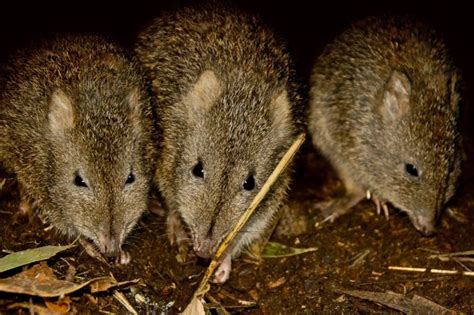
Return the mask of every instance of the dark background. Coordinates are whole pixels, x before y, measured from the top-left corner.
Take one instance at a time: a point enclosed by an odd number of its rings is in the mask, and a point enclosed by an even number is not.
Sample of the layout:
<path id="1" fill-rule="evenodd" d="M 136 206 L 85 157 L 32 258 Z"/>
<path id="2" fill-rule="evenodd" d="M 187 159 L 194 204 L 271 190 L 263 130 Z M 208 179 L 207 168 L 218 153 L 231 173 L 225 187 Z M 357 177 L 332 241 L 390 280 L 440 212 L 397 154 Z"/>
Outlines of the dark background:
<path id="1" fill-rule="evenodd" d="M 406 1 L 360 1 L 344 2 L 327 0 L 317 2 L 296 0 L 283 2 L 271 1 L 233 1 L 239 6 L 260 14 L 287 42 L 294 55 L 300 76 L 305 80 L 308 76 L 312 62 L 324 45 L 343 30 L 353 21 L 364 16 L 378 14 L 411 14 L 430 21 L 446 40 L 456 63 L 461 69 L 468 84 L 473 81 L 474 58 L 473 41 L 474 17 L 468 1 L 446 1 L 441 3 Z M 4 59 L 8 52 L 42 36 L 46 33 L 57 32 L 102 33 L 130 48 L 135 35 L 150 19 L 156 16 L 163 10 L 174 9 L 194 1 L 121 1 L 87 1 L 39 2 L 29 3 L 24 1 L 8 2 L 0 4 L 0 34 L 2 41 L 0 51 L 0 58 Z"/>
<path id="2" fill-rule="evenodd" d="M 310 256 L 297 256 L 285 263 L 272 261 L 260 266 L 240 262 L 233 265 L 235 272 L 226 288 L 251 288 L 263 283 L 258 291 L 261 296 L 256 314 L 261 310 L 271 310 L 291 314 L 301 311 L 300 304 L 310 306 L 322 313 L 382 313 L 388 309 L 373 308 L 354 299 L 339 303 L 341 295 L 333 289 L 339 287 L 400 292 L 401 288 L 428 297 L 448 307 L 461 307 L 464 312 L 471 313 L 472 285 L 471 279 L 456 277 L 437 280 L 423 274 L 417 278 L 385 272 L 384 265 L 391 263 L 397 265 L 428 266 L 441 269 L 455 269 L 458 265 L 432 262 L 422 250 L 430 248 L 443 253 L 472 249 L 472 220 L 467 223 L 460 223 L 449 217 L 442 225 L 436 237 L 422 239 L 405 217 L 393 213 L 390 222 L 383 217 L 367 215 L 373 213 L 373 206 L 366 202 L 364 215 L 351 214 L 340 219 L 337 224 L 324 226 L 320 229 L 312 228 L 300 237 L 302 247 L 319 247 L 319 252 Z M 391 14 L 406 14 L 415 15 L 432 23 L 446 41 L 455 62 L 461 70 L 465 80 L 465 100 L 472 99 L 472 85 L 474 81 L 473 48 L 474 12 L 467 1 L 448 1 L 441 3 L 398 1 L 361 1 L 345 2 L 337 1 L 315 2 L 296 0 L 283 2 L 269 1 L 235 1 L 239 6 L 260 14 L 288 43 L 296 62 L 298 72 L 303 82 L 307 82 L 312 63 L 325 45 L 357 19 L 370 15 Z M 164 9 L 176 9 L 193 1 L 116 2 L 69 1 L 57 2 L 0 2 L 0 63 L 11 52 L 40 38 L 48 33 L 65 32 L 103 34 L 131 49 L 137 31 Z M 137 263 L 121 271 L 113 270 L 118 279 L 142 278 L 148 285 L 145 293 L 155 301 L 164 301 L 191 293 L 190 288 L 181 293 L 163 293 L 175 281 L 168 276 L 168 271 L 184 279 L 198 272 L 194 264 L 178 265 L 175 258 L 176 251 L 169 246 L 165 239 L 163 218 L 152 217 L 142 225 L 140 246 L 130 246 Z M 306 221 L 315 223 L 313 203 L 324 198 L 337 186 L 334 177 L 330 177 L 324 164 L 311 163 L 318 159 L 313 155 L 300 166 L 300 181 L 290 205 L 298 213 L 306 213 Z M 23 244 L 56 243 L 42 227 L 10 225 L 10 216 L 2 215 L 0 219 L 0 226 L 6 226 L 5 230 L 0 229 L 0 240 L 7 240 L 11 243 L 9 249 L 18 250 Z M 468 217 L 472 218 L 474 167 L 474 142 L 466 142 L 471 152 L 470 172 L 463 173 L 466 190 L 461 195 L 459 206 Z M 71 263 L 90 276 L 108 274 L 111 270 L 84 256 L 76 263 L 77 252 Z M 352 269 L 352 256 L 365 250 L 371 251 L 363 265 Z M 290 274 L 285 285 L 276 289 L 268 289 L 264 284 Z M 471 129 L 466 134 L 474 135 L 474 124 L 470 122 L 473 110 L 464 112 L 463 123 Z M 84 296 L 75 306 L 91 307 Z M 373 280 L 373 270 L 384 274 L 378 282 Z M 184 280 L 177 283 L 180 289 L 189 287 L 189 283 Z M 315 165 L 311 172 L 302 173 L 307 164 Z M 150 261 L 160 261 L 152 268 L 148 268 Z M 115 304 L 105 297 L 100 307 L 106 303 Z M 19 301 L 4 299 L 4 305 Z M 283 243 L 290 244 L 294 239 L 284 239 Z M 325 189 L 320 185 L 323 180 L 328 182 Z M 248 299 L 248 295 L 241 294 L 242 298 Z"/>

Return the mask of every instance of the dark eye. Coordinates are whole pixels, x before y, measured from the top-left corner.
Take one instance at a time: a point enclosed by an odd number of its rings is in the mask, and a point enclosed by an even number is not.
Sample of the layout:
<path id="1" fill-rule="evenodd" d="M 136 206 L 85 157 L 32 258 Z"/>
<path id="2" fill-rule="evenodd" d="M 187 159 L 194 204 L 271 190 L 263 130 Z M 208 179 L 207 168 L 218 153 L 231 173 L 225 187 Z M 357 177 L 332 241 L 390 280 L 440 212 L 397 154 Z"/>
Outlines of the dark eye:
<path id="1" fill-rule="evenodd" d="M 134 182 L 135 181 L 135 177 L 133 173 L 130 173 L 127 178 L 126 180 L 126 184 L 130 184 Z"/>
<path id="2" fill-rule="evenodd" d="M 417 168 L 412 164 L 407 164 L 409 163 L 405 164 L 405 171 L 409 176 L 417 178 L 419 176 L 419 172 Z"/>
<path id="3" fill-rule="evenodd" d="M 79 187 L 87 187 L 87 185 L 83 179 L 80 175 L 76 175 L 74 180 L 74 184 Z"/>
<path id="4" fill-rule="evenodd" d="M 193 167 L 192 172 L 192 174 L 196 177 L 202 178 L 204 177 L 204 173 L 203 166 L 201 162 L 199 162 Z"/>
<path id="5" fill-rule="evenodd" d="M 243 182 L 243 188 L 248 191 L 249 191 L 253 190 L 255 186 L 255 182 L 254 177 L 253 175 L 249 175 L 247 179 Z"/>

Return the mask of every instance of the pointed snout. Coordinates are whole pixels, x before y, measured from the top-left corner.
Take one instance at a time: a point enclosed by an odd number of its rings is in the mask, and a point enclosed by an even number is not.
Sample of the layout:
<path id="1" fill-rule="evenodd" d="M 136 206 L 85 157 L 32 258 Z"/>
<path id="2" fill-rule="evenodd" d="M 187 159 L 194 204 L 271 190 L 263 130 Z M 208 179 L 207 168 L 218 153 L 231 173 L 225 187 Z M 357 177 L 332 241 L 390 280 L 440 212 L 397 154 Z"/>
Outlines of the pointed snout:
<path id="1" fill-rule="evenodd" d="M 435 230 L 436 219 L 433 217 L 428 215 L 424 215 L 425 211 L 418 211 L 420 212 L 413 213 L 409 213 L 409 216 L 413 225 L 415 226 L 415 228 L 426 236 L 430 236 L 430 235 L 434 234 Z"/>
<path id="2" fill-rule="evenodd" d="M 118 237 L 109 234 L 109 235 L 103 234 L 105 233 L 100 233 L 97 240 L 97 244 L 101 253 L 107 256 L 114 256 L 118 254 L 120 252 L 121 242 Z"/>
<path id="3" fill-rule="evenodd" d="M 216 241 L 208 237 L 204 238 L 200 238 L 198 237 L 195 241 L 194 246 L 194 250 L 199 257 L 206 258 L 210 258 L 213 254 L 213 250 L 216 243 Z"/>

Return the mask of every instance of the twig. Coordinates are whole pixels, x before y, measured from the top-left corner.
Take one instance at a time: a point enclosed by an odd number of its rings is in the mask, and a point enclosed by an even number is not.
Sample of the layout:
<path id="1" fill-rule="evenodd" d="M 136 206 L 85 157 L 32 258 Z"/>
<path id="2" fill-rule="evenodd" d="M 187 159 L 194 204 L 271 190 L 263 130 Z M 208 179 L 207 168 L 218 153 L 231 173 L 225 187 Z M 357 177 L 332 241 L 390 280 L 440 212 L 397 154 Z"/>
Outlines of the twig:
<path id="1" fill-rule="evenodd" d="M 349 268 L 354 268 L 354 267 L 359 265 L 362 264 L 366 256 L 370 253 L 370 249 L 366 249 L 358 254 L 353 258 L 352 259 L 353 261 L 351 265 L 349 265 Z"/>
<path id="2" fill-rule="evenodd" d="M 220 245 L 215 254 L 198 288 L 194 293 L 194 297 L 202 297 L 209 289 L 208 282 L 215 270 L 221 257 L 231 242 L 243 227 L 270 189 L 273 184 L 275 183 L 279 176 L 286 168 L 294 157 L 299 148 L 305 140 L 305 134 L 301 133 L 297 138 L 285 154 L 269 177 L 255 197 L 250 205 L 240 218 L 238 222 Z"/>
<path id="3" fill-rule="evenodd" d="M 423 268 L 405 267 L 397 266 L 389 266 L 388 269 L 391 270 L 401 271 L 416 272 L 428 272 L 438 274 L 452 274 L 450 275 L 458 274 L 468 276 L 474 276 L 474 272 L 465 271 L 437 269 Z"/>
<path id="4" fill-rule="evenodd" d="M 432 259 L 436 258 L 442 261 L 456 260 L 461 261 L 470 262 L 474 262 L 474 257 L 471 258 L 466 256 L 474 256 L 474 250 L 468 250 L 470 251 L 458 252 L 448 253 L 442 254 L 438 254 L 430 255 L 429 258 Z"/>
<path id="5" fill-rule="evenodd" d="M 114 297 L 131 313 L 134 315 L 138 315 L 137 311 L 136 311 L 127 299 L 123 293 L 117 290 L 114 290 L 113 293 Z M 109 272 L 111 278 L 116 282 L 118 282 L 112 273 L 113 272 Z"/>
<path id="6" fill-rule="evenodd" d="M 137 311 L 136 311 L 126 298 L 124 294 L 121 292 L 117 290 L 114 290 L 114 296 L 129 312 L 135 315 L 138 315 Z"/>
<path id="7" fill-rule="evenodd" d="M 218 302 L 215 298 L 210 295 L 207 295 L 207 299 L 212 303 L 216 305 L 216 308 L 218 308 L 220 313 L 221 312 L 223 315 L 230 315 L 230 313 L 226 311 L 222 304 Z"/>
<path id="8" fill-rule="evenodd" d="M 373 281 L 361 283 L 358 283 L 358 286 L 364 286 L 378 284 L 376 285 L 385 284 L 389 284 L 404 283 L 408 280 L 419 283 L 423 283 L 441 281 L 446 281 L 451 276 L 447 275 L 443 275 L 435 278 L 415 279 L 417 278 L 409 279 L 388 280 L 384 281 Z"/>

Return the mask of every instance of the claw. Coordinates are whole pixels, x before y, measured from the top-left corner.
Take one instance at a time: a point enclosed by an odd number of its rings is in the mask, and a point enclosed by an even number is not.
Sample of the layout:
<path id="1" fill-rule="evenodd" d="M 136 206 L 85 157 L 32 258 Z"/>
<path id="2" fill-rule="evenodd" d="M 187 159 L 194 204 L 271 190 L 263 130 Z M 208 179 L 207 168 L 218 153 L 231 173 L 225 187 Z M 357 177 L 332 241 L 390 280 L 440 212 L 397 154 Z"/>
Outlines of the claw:
<path id="1" fill-rule="evenodd" d="M 383 213 L 387 220 L 389 219 L 389 212 L 388 207 L 386 202 L 380 202 L 380 200 L 376 198 L 372 198 L 372 199 L 376 206 L 376 211 L 378 216 L 379 215 L 381 214 L 381 210 L 383 210 Z"/>
<path id="2" fill-rule="evenodd" d="M 385 216 L 388 221 L 389 219 L 389 212 L 388 207 L 386 203 L 383 203 L 382 206 L 384 213 Z"/>

